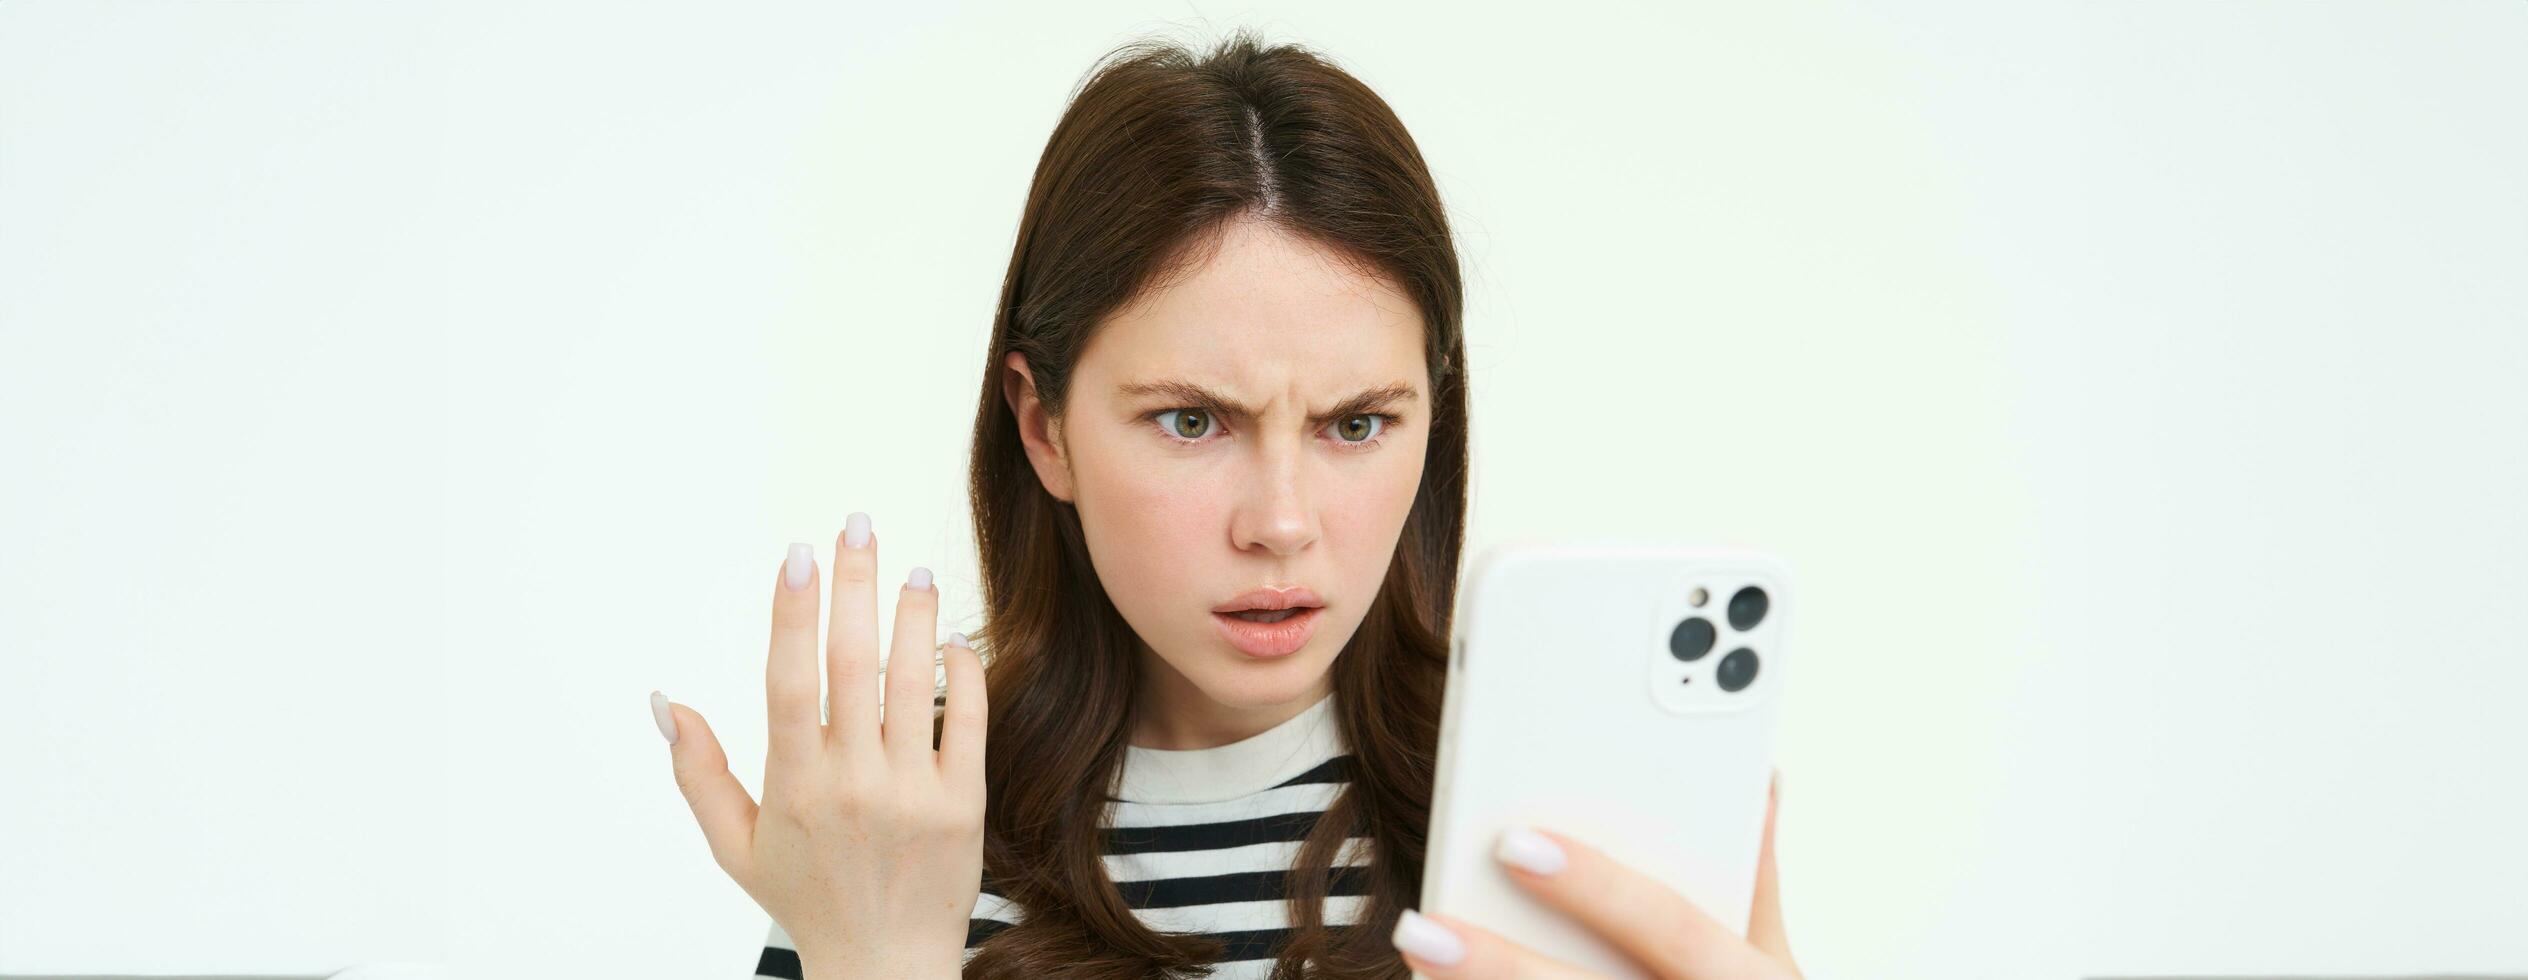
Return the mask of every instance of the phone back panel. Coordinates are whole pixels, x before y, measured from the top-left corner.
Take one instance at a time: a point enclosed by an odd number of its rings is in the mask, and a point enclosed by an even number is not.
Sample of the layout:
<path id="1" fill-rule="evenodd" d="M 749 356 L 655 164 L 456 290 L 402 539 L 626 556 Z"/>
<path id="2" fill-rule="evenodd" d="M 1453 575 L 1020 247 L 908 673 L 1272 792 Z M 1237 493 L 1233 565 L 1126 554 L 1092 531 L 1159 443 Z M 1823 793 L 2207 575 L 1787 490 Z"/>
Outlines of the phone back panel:
<path id="1" fill-rule="evenodd" d="M 1421 908 L 1466 919 L 1552 957 L 1617 976 L 1647 976 L 1594 934 L 1534 899 L 1499 867 L 1491 853 L 1501 830 L 1528 824 L 1570 835 L 1670 884 L 1726 927 L 1744 935 L 1762 836 L 1775 716 L 1795 599 L 1788 568 L 1759 553 L 1638 542 L 1518 543 L 1488 549 L 1475 565 L 1455 626 Z M 1740 590 L 1761 589 L 1766 607 L 1748 628 L 1737 628 L 1729 614 Z M 1742 647 L 1756 666 L 1748 679 L 1744 661 L 1726 679 L 1743 687 L 1725 691 L 1721 663 Z M 1692 617 L 1712 627 L 1709 651 L 1682 660 L 1702 644 Z"/>

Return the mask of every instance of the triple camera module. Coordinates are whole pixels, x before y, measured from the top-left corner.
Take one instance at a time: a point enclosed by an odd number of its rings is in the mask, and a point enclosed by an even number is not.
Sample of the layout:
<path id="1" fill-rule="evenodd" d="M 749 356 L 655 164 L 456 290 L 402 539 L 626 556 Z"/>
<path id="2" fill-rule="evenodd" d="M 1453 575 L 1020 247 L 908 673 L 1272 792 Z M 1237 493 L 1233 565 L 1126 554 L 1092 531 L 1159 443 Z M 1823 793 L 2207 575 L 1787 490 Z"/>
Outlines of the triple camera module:
<path id="1" fill-rule="evenodd" d="M 1740 634 L 1714 670 L 1714 681 L 1723 692 L 1738 693 L 1753 683 L 1759 671 L 1760 658 L 1753 648 L 1745 644 L 1743 635 L 1757 628 L 1769 610 L 1770 598 L 1761 587 L 1749 585 L 1737 590 L 1727 601 L 1724 617 L 1731 633 Z M 1677 661 L 1692 664 L 1709 655 L 1719 644 L 1721 631 L 1713 621 L 1701 615 L 1691 615 L 1674 625 L 1668 640 L 1669 651 Z"/>

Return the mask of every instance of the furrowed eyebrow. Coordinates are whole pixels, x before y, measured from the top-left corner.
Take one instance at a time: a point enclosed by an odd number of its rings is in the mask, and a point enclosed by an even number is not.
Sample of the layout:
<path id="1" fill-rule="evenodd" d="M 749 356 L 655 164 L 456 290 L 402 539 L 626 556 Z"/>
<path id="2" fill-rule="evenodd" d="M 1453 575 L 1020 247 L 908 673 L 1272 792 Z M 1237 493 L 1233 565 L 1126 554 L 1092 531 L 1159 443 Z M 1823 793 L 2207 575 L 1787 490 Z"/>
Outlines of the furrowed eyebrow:
<path id="1" fill-rule="evenodd" d="M 1120 385 L 1118 391 L 1127 397 L 1157 395 L 1214 412 L 1241 418 L 1255 418 L 1258 412 L 1199 385 L 1174 379 Z M 1348 397 L 1329 411 L 1309 417 L 1311 423 L 1328 422 L 1381 409 L 1393 403 L 1416 401 L 1419 393 L 1408 383 L 1394 382 L 1383 386 L 1365 390 Z"/>

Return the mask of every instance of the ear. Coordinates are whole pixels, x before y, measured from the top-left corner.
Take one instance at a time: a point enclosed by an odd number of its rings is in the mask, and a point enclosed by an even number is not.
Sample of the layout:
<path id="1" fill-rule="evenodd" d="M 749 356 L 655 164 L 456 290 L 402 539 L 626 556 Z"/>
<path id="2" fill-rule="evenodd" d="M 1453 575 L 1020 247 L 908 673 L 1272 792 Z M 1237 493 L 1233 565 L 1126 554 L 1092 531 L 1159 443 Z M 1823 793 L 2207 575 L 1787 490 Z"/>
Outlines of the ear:
<path id="1" fill-rule="evenodd" d="M 1062 443 L 1059 425 L 1050 418 L 1038 396 L 1030 368 L 1023 354 L 1013 351 L 1004 360 L 1008 370 L 1002 375 L 1004 397 L 1013 414 L 1028 457 L 1047 492 L 1060 501 L 1072 503 L 1074 494 L 1066 450 Z"/>

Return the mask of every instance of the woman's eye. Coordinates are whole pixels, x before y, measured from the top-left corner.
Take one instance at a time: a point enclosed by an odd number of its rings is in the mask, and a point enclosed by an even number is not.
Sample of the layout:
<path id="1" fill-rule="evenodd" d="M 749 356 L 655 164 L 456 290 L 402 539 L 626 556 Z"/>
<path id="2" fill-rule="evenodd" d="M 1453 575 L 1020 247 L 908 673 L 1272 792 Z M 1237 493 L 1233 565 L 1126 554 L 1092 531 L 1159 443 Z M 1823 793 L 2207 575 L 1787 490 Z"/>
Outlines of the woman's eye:
<path id="1" fill-rule="evenodd" d="M 1160 423 L 1161 429 L 1180 442 L 1200 442 L 1217 427 L 1213 415 L 1206 410 L 1195 408 L 1163 410 L 1148 417 Z M 1367 449 L 1394 419 L 1378 412 L 1350 416 L 1327 428 L 1335 434 L 1337 441 L 1349 447 Z"/>
<path id="2" fill-rule="evenodd" d="M 1196 409 L 1181 409 L 1161 412 L 1157 417 L 1167 431 L 1181 439 L 1198 440 L 1211 429 L 1211 419 L 1207 412 Z M 1167 421 L 1167 416 L 1178 416 L 1174 422 Z"/>
<path id="3" fill-rule="evenodd" d="M 1367 442 L 1383 431 L 1384 416 L 1371 414 L 1354 415 L 1337 423 L 1334 430 L 1341 441 L 1357 444 Z"/>

